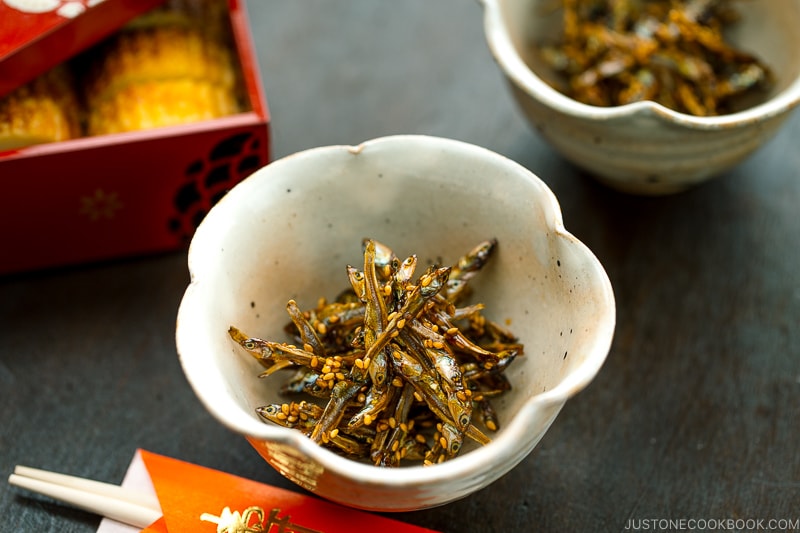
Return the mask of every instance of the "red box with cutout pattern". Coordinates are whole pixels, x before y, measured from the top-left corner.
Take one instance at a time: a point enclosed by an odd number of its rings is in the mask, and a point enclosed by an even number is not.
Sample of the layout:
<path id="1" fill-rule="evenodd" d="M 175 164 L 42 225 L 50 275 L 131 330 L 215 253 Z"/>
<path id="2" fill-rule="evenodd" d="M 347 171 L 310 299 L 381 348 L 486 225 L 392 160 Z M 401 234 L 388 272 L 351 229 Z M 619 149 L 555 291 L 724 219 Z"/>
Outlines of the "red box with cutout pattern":
<path id="1" fill-rule="evenodd" d="M 186 246 L 203 216 L 231 187 L 268 162 L 270 155 L 269 115 L 253 46 L 244 0 L 228 0 L 228 12 L 246 109 L 236 114 L 190 124 L 80 138 L 0 152 L 0 247 L 0 275 L 180 249 Z M 27 4 L 53 8 L 39 13 L 14 13 L 21 20 L 41 20 L 41 31 L 36 37 L 20 23 L 10 24 L 14 5 L 27 0 L 0 0 L 0 81 L 0 95 L 52 67 L 53 56 L 41 57 L 60 47 L 59 61 L 83 50 L 116 30 L 108 31 L 109 24 L 119 25 L 159 2 L 151 1 L 84 0 L 78 1 L 36 0 Z"/>

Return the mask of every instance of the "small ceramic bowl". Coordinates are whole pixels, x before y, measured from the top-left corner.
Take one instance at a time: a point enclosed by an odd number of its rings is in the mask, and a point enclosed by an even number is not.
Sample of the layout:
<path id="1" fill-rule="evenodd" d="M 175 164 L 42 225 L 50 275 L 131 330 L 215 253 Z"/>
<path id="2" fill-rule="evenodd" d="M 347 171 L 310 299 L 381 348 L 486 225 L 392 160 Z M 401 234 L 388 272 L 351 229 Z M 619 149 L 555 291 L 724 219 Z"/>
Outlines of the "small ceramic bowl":
<path id="1" fill-rule="evenodd" d="M 614 107 L 589 106 L 569 98 L 551 87 L 545 80 L 555 76 L 537 55 L 536 46 L 547 40 L 557 41 L 562 27 L 561 10 L 553 10 L 554 2 L 547 0 L 482 0 L 484 5 L 484 28 L 489 47 L 508 83 L 518 105 L 534 128 L 563 156 L 607 185 L 625 192 L 647 195 L 669 194 L 685 190 L 718 175 L 740 162 L 773 136 L 800 99 L 800 0 L 734 1 L 741 18 L 726 36 L 735 47 L 753 53 L 771 68 L 776 78 L 775 86 L 763 101 L 740 111 L 715 117 L 698 117 L 676 112 L 656 103 L 647 101 Z"/>
<path id="2" fill-rule="evenodd" d="M 287 478 L 322 497 L 356 508 L 383 511 L 406 511 L 445 504 L 483 488 L 518 464 L 538 443 L 568 398 L 582 390 L 600 369 L 610 348 L 616 318 L 612 289 L 604 269 L 588 248 L 565 230 L 557 200 L 543 182 L 520 165 L 490 151 L 457 141 L 425 136 L 395 136 L 373 140 L 357 146 L 330 146 L 300 152 L 269 164 L 233 188 L 208 214 L 193 237 L 188 257 L 191 280 L 178 312 L 176 341 L 184 373 L 202 403 L 222 424 L 245 437 L 266 461 Z M 379 467 L 343 457 L 316 444 L 298 431 L 263 422 L 254 409 L 268 403 L 288 401 L 278 393 L 287 376 L 279 372 L 263 380 L 256 377 L 264 369 L 227 335 L 232 325 L 253 336 L 285 342 L 286 302 L 294 298 L 302 310 L 312 308 L 321 296 L 331 300 L 348 285 L 346 265 L 363 265 L 362 239 L 368 236 L 388 245 L 402 258 L 417 253 L 420 264 L 451 264 L 481 241 L 495 237 L 499 243 L 489 262 L 472 281 L 475 301 L 485 303 L 487 316 L 504 324 L 521 339 L 525 354 L 516 358 L 506 371 L 513 388 L 496 403 L 501 427 L 486 446 L 465 444 L 459 456 L 434 466 Z"/>

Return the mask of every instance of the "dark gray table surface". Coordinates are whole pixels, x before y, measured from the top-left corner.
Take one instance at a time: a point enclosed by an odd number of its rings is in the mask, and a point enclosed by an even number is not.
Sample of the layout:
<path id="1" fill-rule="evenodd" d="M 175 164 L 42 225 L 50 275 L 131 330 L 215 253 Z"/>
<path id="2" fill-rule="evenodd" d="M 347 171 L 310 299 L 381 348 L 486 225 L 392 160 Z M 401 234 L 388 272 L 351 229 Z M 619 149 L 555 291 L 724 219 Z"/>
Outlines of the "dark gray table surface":
<path id="1" fill-rule="evenodd" d="M 551 187 L 561 202 L 566 227 L 593 250 L 609 273 L 618 304 L 618 326 L 607 362 L 593 383 L 568 403 L 538 447 L 518 467 L 481 492 L 442 507 L 392 516 L 442 531 L 619 531 L 648 519 L 800 519 L 800 150 L 800 114 L 794 114 L 777 137 L 733 171 L 693 191 L 662 198 L 631 197 L 606 189 L 556 155 L 521 118 L 484 43 L 480 3 L 468 0 L 349 1 L 345 2 L 250 0 L 248 4 L 272 121 L 274 158 L 319 145 L 350 144 L 393 133 L 421 133 L 455 138 L 487 147 L 526 165 Z M 299 490 L 264 463 L 245 441 L 215 422 L 196 399 L 182 375 L 174 344 L 175 311 L 188 281 L 184 252 L 0 278 L 0 472 L 4 477 L 19 463 L 119 483 L 137 446 L 292 490 Z M 99 518 L 19 491 L 0 483 L 0 531 L 94 531 Z"/>

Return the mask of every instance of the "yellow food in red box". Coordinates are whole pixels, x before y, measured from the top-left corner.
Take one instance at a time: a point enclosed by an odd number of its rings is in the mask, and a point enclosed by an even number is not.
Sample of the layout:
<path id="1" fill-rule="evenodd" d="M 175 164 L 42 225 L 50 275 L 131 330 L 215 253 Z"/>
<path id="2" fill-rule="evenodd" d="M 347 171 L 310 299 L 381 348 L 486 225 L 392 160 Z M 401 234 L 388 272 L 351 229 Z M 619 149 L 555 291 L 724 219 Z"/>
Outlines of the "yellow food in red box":
<path id="1" fill-rule="evenodd" d="M 137 18 L 124 29 L 102 44 L 94 53 L 85 86 L 89 135 L 95 135 L 168 126 L 215 118 L 239 112 L 241 108 L 237 100 L 237 74 L 228 36 L 220 22 L 225 20 L 218 8 L 225 8 L 222 2 L 173 1 L 163 7 Z"/>
<path id="2" fill-rule="evenodd" d="M 133 84 L 163 80 L 187 79 L 200 80 L 217 85 L 233 93 L 236 77 L 231 52 L 220 43 L 205 40 L 199 29 L 176 26 L 166 27 L 160 26 L 120 32 L 101 48 L 86 87 L 90 106 Z"/>
<path id="3" fill-rule="evenodd" d="M 30 31 L 18 40 L 25 49 L 0 62 L 0 94 L 7 95 L 59 62 L 74 79 L 74 91 L 66 107 L 59 104 L 67 92 L 59 88 L 47 98 L 32 98 L 38 91 L 34 85 L 0 104 L 0 137 L 5 138 L 0 151 L 0 177 L 6 178 L 0 204 L 0 236 L 5 254 L 0 262 L 0 274 L 4 274 L 183 249 L 208 210 L 237 183 L 268 162 L 270 146 L 269 113 L 263 91 L 244 0 L 117 0 L 90 3 L 82 15 L 59 23 L 58 31 L 49 31 L 49 14 L 26 15 L 47 35 Z M 140 59 L 148 56 L 151 61 L 138 64 L 116 59 L 120 81 L 102 73 L 103 60 L 118 36 L 125 33 L 129 50 L 136 44 Z M 17 33 L 9 14 L 15 11 L 0 0 L 0 41 Z M 188 37 L 181 45 L 162 36 L 186 34 L 191 28 L 203 36 Z M 147 129 L 132 135 L 115 132 L 159 126 L 173 125 L 165 130 Z M 155 35 L 145 42 L 130 36 L 141 30 Z M 95 123 L 94 131 L 111 134 L 88 136 L 90 121 Z M 215 120 L 203 120 L 230 113 L 235 115 Z M 20 69 L 30 69 L 30 75 L 21 75 Z M 38 146 L 19 146 L 59 140 Z M 79 138 L 65 139 L 74 131 Z M 24 106 L 18 94 L 25 94 Z M 62 48 L 69 54 L 56 53 Z"/>
<path id="4" fill-rule="evenodd" d="M 171 0 L 163 6 L 138 17 L 114 35 L 86 52 L 77 62 L 66 63 L 0 100 L 0 151 L 49 142 L 62 141 L 87 135 L 91 136 L 177 125 L 216 118 L 241 112 L 245 107 L 240 102 L 241 82 L 228 23 L 226 3 L 218 0 Z"/>
<path id="5" fill-rule="evenodd" d="M 57 67 L 0 99 L 0 151 L 14 149 L 35 144 L 67 140 L 81 135 L 78 113 L 78 104 L 70 73 L 64 67 Z"/>
<path id="6" fill-rule="evenodd" d="M 190 78 L 180 78 L 151 81 L 143 81 L 120 88 L 109 97 L 102 100 L 90 111 L 88 122 L 89 135 L 98 135 L 128 131 L 148 129 L 216 118 L 237 112 L 238 105 L 231 90 L 216 84 Z"/>

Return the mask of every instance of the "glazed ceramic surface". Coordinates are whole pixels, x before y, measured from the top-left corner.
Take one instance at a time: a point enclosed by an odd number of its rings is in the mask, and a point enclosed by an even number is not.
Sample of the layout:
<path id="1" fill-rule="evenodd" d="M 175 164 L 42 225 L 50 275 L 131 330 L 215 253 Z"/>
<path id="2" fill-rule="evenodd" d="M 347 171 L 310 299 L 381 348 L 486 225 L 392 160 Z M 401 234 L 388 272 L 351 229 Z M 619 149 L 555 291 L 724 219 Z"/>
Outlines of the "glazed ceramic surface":
<path id="1" fill-rule="evenodd" d="M 536 131 L 568 160 L 585 169 L 605 184 L 625 192 L 648 195 L 667 194 L 682 191 L 716 176 L 740 162 L 773 136 L 800 98 L 800 0 L 733 1 L 742 18 L 726 36 L 733 45 L 756 55 L 773 70 L 777 81 L 767 99 L 735 113 L 714 117 L 696 117 L 676 112 L 650 101 L 609 108 L 584 105 L 558 92 L 543 80 L 555 77 L 537 56 L 536 46 L 544 41 L 558 39 L 561 26 L 561 10 L 553 10 L 554 3 L 547 0 L 483 0 L 485 12 L 485 32 L 489 47 L 505 77 L 519 106 Z"/>
<path id="2" fill-rule="evenodd" d="M 358 146 L 334 146 L 308 150 L 271 163 L 235 187 L 210 212 L 197 231 L 188 253 L 191 279 L 178 313 L 177 346 L 186 376 L 202 403 L 221 423 L 246 437 L 269 464 L 295 483 L 323 497 L 355 508 L 385 511 L 411 510 L 441 505 L 485 487 L 522 461 L 540 440 L 566 401 L 586 386 L 600 369 L 609 350 L 615 324 L 614 295 L 605 271 L 590 250 L 564 229 L 557 199 L 542 181 L 518 164 L 485 149 L 452 140 L 420 136 L 397 136 L 373 140 Z M 348 286 L 345 265 L 363 265 L 362 239 L 369 236 L 391 246 L 399 257 L 417 254 L 421 265 L 450 264 L 480 241 L 498 238 L 496 253 L 474 281 L 474 301 L 485 303 L 487 316 L 508 325 L 525 345 L 525 355 L 517 358 L 506 372 L 514 388 L 497 403 L 501 427 L 487 446 L 467 445 L 458 457 L 433 467 L 413 466 L 389 469 L 347 459 L 315 444 L 299 432 L 262 422 L 254 411 L 257 406 L 286 400 L 277 393 L 287 376 L 279 373 L 263 380 L 257 377 L 263 368 L 230 339 L 226 331 L 232 324 L 252 336 L 285 341 L 286 301 L 295 298 L 301 308 L 312 308 L 321 296 L 331 299 Z"/>

